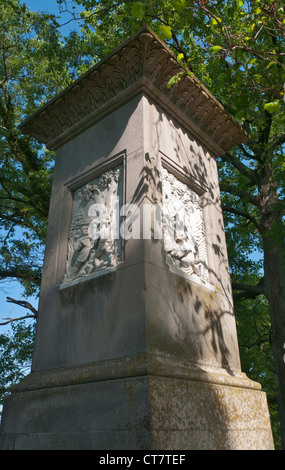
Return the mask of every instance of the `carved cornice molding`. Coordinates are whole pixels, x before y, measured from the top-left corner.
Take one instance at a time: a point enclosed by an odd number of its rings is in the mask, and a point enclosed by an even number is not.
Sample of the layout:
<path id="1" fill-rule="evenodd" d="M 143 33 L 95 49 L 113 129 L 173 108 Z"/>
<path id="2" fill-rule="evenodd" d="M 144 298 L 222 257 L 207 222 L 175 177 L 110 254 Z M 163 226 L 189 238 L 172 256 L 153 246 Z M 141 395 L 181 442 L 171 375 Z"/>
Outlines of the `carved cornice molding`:
<path id="1" fill-rule="evenodd" d="M 148 94 L 160 105 L 187 122 L 189 128 L 214 150 L 216 154 L 224 153 L 235 145 L 247 140 L 245 132 L 220 103 L 193 74 L 189 75 L 184 74 L 179 81 L 168 89 L 167 85 L 171 77 L 184 70 L 168 47 L 163 43 L 149 27 L 145 26 L 142 30 L 110 54 L 22 123 L 20 127 L 23 132 L 34 137 L 49 148 L 54 149 L 83 129 L 89 126 L 104 113 L 140 92 Z"/>

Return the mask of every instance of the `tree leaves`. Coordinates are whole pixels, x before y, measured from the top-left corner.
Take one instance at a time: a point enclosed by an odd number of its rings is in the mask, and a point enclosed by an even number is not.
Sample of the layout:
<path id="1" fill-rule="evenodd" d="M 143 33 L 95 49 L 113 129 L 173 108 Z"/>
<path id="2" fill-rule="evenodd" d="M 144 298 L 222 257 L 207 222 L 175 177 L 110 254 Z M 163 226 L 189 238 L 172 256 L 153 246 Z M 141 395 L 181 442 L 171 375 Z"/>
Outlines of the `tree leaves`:
<path id="1" fill-rule="evenodd" d="M 140 20 L 142 20 L 144 18 L 145 12 L 145 4 L 142 2 L 136 2 L 132 4 L 132 16 L 133 18 L 137 18 Z"/>
<path id="2" fill-rule="evenodd" d="M 183 11 L 187 5 L 186 0 L 171 0 L 171 2 L 170 3 L 175 10 L 180 13 L 183 12 Z"/>
<path id="3" fill-rule="evenodd" d="M 35 330 L 35 322 L 29 323 L 23 321 L 11 324 L 11 333 L 0 334 L 0 403 L 3 403 L 3 398 L 13 385 L 23 378 L 29 370 L 31 363 Z"/>
<path id="4" fill-rule="evenodd" d="M 165 40 L 173 38 L 172 37 L 172 27 L 165 25 L 162 24 L 158 25 L 158 35 L 161 40 Z"/>
<path id="5" fill-rule="evenodd" d="M 182 72 L 184 71 L 180 72 L 174 76 L 169 80 L 167 84 L 167 88 L 171 88 L 171 86 L 172 86 L 180 81 L 181 77 L 183 76 L 184 72 Z"/>
<path id="6" fill-rule="evenodd" d="M 211 26 L 215 26 L 222 22 L 222 19 L 219 17 L 213 17 L 210 22 Z"/>
<path id="7" fill-rule="evenodd" d="M 279 100 L 275 100 L 274 102 L 271 102 L 264 104 L 264 109 L 270 113 L 271 114 L 276 113 L 279 109 L 279 104 L 280 104 Z"/>
<path id="8" fill-rule="evenodd" d="M 219 52 L 222 48 L 220 47 L 222 46 L 213 46 L 209 49 L 215 53 Z"/>

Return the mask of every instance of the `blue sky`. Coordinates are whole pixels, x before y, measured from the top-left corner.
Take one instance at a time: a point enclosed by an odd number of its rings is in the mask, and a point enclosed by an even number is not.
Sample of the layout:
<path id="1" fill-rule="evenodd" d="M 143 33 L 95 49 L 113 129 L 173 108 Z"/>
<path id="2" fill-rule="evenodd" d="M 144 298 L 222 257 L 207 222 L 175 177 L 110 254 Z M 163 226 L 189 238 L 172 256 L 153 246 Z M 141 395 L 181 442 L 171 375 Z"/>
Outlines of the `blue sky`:
<path id="1" fill-rule="evenodd" d="M 25 3 L 28 8 L 34 11 L 40 11 L 48 13 L 52 13 L 59 16 L 59 7 L 56 0 L 21 0 L 21 3 Z M 72 30 L 76 29 L 77 25 L 78 24 L 74 21 L 73 21 L 62 28 L 62 34 L 68 34 Z M 60 14 L 60 18 L 59 23 L 62 24 L 69 21 L 72 17 L 68 12 Z M 67 0 L 67 5 L 70 10 L 72 10 L 72 6 L 75 6 L 71 1 Z M 76 11 L 80 11 L 80 7 L 76 4 Z"/>
<path id="2" fill-rule="evenodd" d="M 43 0 L 45 1 L 39 0 L 22 0 L 21 3 L 25 3 L 28 8 L 34 11 L 43 11 L 45 12 L 57 14 L 59 12 L 59 8 L 56 0 Z"/>
<path id="3" fill-rule="evenodd" d="M 59 12 L 59 8 L 56 0 L 47 0 L 41 1 L 43 0 L 22 0 L 21 3 L 25 3 L 29 9 L 36 11 L 42 11 L 51 13 L 55 13 L 55 14 Z M 67 5 L 71 5 L 71 1 L 67 1 Z"/>

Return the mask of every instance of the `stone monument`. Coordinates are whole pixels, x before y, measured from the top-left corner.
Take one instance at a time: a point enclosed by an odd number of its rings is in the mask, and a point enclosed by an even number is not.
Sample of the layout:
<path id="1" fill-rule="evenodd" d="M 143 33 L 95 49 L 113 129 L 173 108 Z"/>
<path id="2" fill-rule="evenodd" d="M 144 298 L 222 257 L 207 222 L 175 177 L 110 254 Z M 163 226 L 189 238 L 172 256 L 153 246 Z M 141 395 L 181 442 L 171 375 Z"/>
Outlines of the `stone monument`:
<path id="1" fill-rule="evenodd" d="M 168 48 L 148 27 L 144 28 L 92 68 L 23 123 L 21 129 L 56 152 L 36 338 L 31 373 L 13 389 L 4 404 L 1 434 L 1 449 L 159 449 L 272 449 L 273 445 L 266 395 L 241 370 L 215 158 L 246 139 L 244 131 L 193 74 L 188 74 Z M 169 79 L 178 74 L 180 79 L 169 87 Z"/>

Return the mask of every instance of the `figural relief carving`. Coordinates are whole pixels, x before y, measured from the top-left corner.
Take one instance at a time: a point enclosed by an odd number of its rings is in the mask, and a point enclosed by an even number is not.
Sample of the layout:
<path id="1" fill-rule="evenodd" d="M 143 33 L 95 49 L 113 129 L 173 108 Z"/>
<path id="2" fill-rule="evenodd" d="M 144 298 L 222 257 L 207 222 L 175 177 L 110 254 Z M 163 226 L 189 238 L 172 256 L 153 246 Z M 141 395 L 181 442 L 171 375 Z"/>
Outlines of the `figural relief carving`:
<path id="1" fill-rule="evenodd" d="M 164 250 L 165 254 L 165 261 L 168 265 L 188 275 L 197 277 L 201 280 L 208 282 L 208 274 L 207 259 L 206 242 L 202 210 L 202 204 L 200 196 L 184 183 L 179 180 L 172 174 L 163 167 L 162 174 L 163 212 Z"/>
<path id="2" fill-rule="evenodd" d="M 82 280 L 100 273 L 108 268 L 114 268 L 121 259 L 121 241 L 118 235 L 119 223 L 120 206 L 122 199 L 122 165 L 116 168 L 105 172 L 99 177 L 81 187 L 74 192 L 73 211 L 72 220 L 69 233 L 67 256 L 63 286 L 75 281 Z"/>

